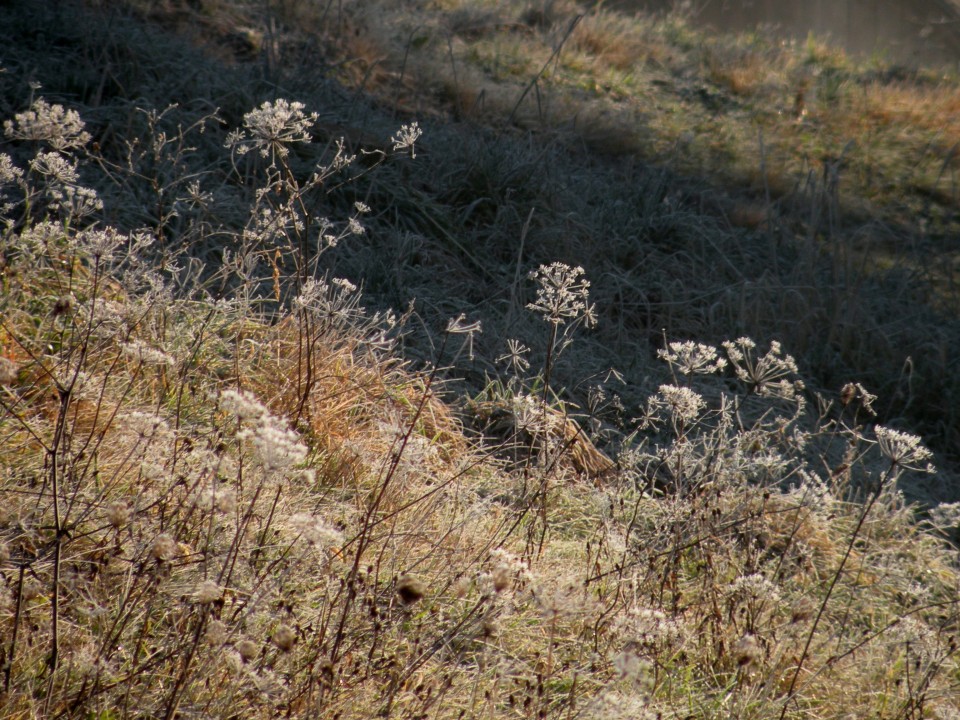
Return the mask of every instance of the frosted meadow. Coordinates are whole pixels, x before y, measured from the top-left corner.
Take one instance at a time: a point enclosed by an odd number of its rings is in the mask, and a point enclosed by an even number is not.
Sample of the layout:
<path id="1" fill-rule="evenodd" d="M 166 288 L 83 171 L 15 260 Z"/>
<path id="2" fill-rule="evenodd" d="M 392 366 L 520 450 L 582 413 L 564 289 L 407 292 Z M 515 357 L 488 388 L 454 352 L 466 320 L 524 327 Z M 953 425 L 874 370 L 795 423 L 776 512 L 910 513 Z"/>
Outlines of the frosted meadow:
<path id="1" fill-rule="evenodd" d="M 464 277 L 452 262 L 439 274 L 412 217 L 432 217 L 433 200 L 411 203 L 431 154 L 431 125 L 410 119 L 385 128 L 377 147 L 353 148 L 343 136 L 319 141 L 324 104 L 277 95 L 250 103 L 230 121 L 209 107 L 126 108 L 139 133 L 112 147 L 85 118 L 94 108 L 71 107 L 37 88 L 5 122 L 0 177 L 3 230 L 0 306 L 0 703 L 5 717 L 430 717 L 655 718 L 958 717 L 956 504 L 940 503 L 919 513 L 904 490 L 939 478 L 932 453 L 908 425 L 879 417 L 884 400 L 854 380 L 830 391 L 804 377 L 804 361 L 778 340 L 663 338 L 648 365 L 610 367 L 598 345 L 630 330 L 611 288 L 623 280 L 552 256 L 482 254 L 437 230 L 451 256 L 488 263 L 488 303 L 385 301 L 419 262 L 442 288 Z M 404 262 L 391 260 L 377 244 L 393 224 Z M 531 214 L 516 218 L 523 242 L 542 248 Z"/>

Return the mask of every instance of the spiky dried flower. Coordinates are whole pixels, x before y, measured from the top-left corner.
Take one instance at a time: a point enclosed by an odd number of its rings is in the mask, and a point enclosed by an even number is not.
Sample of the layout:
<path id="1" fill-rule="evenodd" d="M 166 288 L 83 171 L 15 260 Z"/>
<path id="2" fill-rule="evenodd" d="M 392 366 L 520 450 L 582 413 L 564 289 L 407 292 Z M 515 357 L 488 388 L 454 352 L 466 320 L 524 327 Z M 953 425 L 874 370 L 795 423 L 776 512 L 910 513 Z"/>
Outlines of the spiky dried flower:
<path id="1" fill-rule="evenodd" d="M 77 112 L 73 110 L 66 110 L 59 104 L 50 105 L 42 98 L 38 98 L 28 111 L 15 114 L 14 120 L 4 121 L 5 136 L 12 139 L 45 142 L 56 150 L 61 151 L 83 147 L 91 138 L 90 134 L 84 131 L 84 124 Z"/>
<path id="2" fill-rule="evenodd" d="M 497 358 L 496 363 L 501 363 L 506 362 L 514 374 L 518 374 L 530 368 L 530 363 L 525 357 L 531 349 L 518 340 L 514 339 L 507 339 L 507 353 Z"/>
<path id="3" fill-rule="evenodd" d="M 847 383 L 842 388 L 840 394 L 841 404 L 846 407 L 858 399 L 861 406 L 866 412 L 875 417 L 876 413 L 873 408 L 872 403 L 877 400 L 877 396 L 870 393 L 859 383 Z"/>
<path id="4" fill-rule="evenodd" d="M 263 158 L 285 158 L 289 153 L 288 145 L 294 143 L 308 143 L 311 139 L 309 131 L 318 117 L 316 113 L 305 114 L 304 110 L 305 106 L 302 102 L 290 102 L 284 99 L 278 99 L 274 104 L 267 100 L 260 107 L 245 114 L 244 119 L 245 131 L 236 130 L 227 137 L 226 146 L 235 149 L 238 154 L 242 155 L 256 149 Z"/>
<path id="5" fill-rule="evenodd" d="M 932 473 L 936 471 L 934 466 L 928 462 L 933 456 L 931 452 L 921 444 L 921 438 L 917 436 L 891 429 L 877 424 L 874 430 L 881 453 L 892 462 L 895 466 Z"/>
<path id="6" fill-rule="evenodd" d="M 471 322 L 467 321 L 465 313 L 461 313 L 455 318 L 449 320 L 446 328 L 446 332 L 452 334 L 463 334 L 467 336 L 464 344 L 467 349 L 468 358 L 473 361 L 473 342 L 474 334 L 478 334 L 482 333 L 482 326 L 480 321 L 475 321 Z"/>
<path id="7" fill-rule="evenodd" d="M 683 342 L 670 342 L 667 349 L 658 349 L 658 356 L 666 361 L 683 375 L 698 374 L 711 374 L 723 370 L 727 364 L 726 360 L 718 356 L 717 347 L 689 341 Z"/>

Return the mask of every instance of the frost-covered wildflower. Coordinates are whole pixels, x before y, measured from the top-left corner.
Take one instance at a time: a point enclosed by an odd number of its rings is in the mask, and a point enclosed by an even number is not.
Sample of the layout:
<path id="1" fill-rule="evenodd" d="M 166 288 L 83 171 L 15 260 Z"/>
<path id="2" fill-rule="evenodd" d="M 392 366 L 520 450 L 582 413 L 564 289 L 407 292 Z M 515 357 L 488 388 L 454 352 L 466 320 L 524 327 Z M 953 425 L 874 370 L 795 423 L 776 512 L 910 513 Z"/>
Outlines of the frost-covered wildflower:
<path id="1" fill-rule="evenodd" d="M 113 527 L 118 529 L 123 527 L 128 524 L 132 513 L 130 506 L 124 500 L 119 500 L 109 504 L 105 513 L 107 522 Z"/>
<path id="2" fill-rule="evenodd" d="M 694 422 L 707 404 L 702 396 L 688 388 L 666 384 L 660 386 L 658 394 L 655 401 L 670 409 L 674 419 L 685 423 Z"/>
<path id="3" fill-rule="evenodd" d="M 292 650 L 296 642 L 297 637 L 296 632 L 292 627 L 286 624 L 280 624 L 274 630 L 270 638 L 278 648 L 284 652 L 288 652 Z"/>
<path id="4" fill-rule="evenodd" d="M 62 193 L 56 193 L 51 209 L 60 211 L 63 215 L 76 221 L 90 217 L 103 209 L 103 203 L 94 189 L 80 186 L 67 186 Z"/>
<path id="5" fill-rule="evenodd" d="M 77 112 L 73 110 L 66 110 L 59 104 L 50 105 L 40 97 L 31 106 L 30 110 L 15 114 L 14 119 L 5 121 L 4 126 L 6 136 L 11 139 L 37 141 L 44 142 L 56 150 L 61 151 L 83 147 L 92 138 L 84 129 L 84 124 Z"/>
<path id="6" fill-rule="evenodd" d="M 363 214 L 369 213 L 371 209 L 364 203 L 360 201 L 356 201 L 354 204 L 354 208 L 358 213 Z"/>
<path id="7" fill-rule="evenodd" d="M 589 322 L 592 317 L 592 308 L 589 304 L 589 291 L 590 283 L 584 277 L 583 267 L 571 267 L 561 262 L 555 262 L 548 265 L 542 265 L 528 275 L 538 283 L 536 302 L 527 305 L 528 309 L 542 313 L 547 321 L 558 325 L 567 321 L 585 317 Z"/>
<path id="8" fill-rule="evenodd" d="M 44 177 L 50 182 L 65 185 L 77 182 L 78 176 L 77 166 L 75 162 L 68 159 L 58 152 L 39 152 L 29 163 L 32 171 Z"/>
<path id="9" fill-rule="evenodd" d="M 917 436 L 891 429 L 884 426 L 876 425 L 874 430 L 881 453 L 895 465 L 900 467 L 934 473 L 934 466 L 928 462 L 933 456 L 931 452 L 921 444 L 921 439 Z"/>
<path id="10" fill-rule="evenodd" d="M 758 572 L 737 577 L 731 584 L 731 594 L 748 602 L 765 601 L 772 603 L 778 602 L 780 598 L 780 591 L 777 585 Z"/>
<path id="11" fill-rule="evenodd" d="M 77 237 L 78 245 L 94 259 L 108 262 L 112 260 L 115 252 L 128 238 L 114 228 L 107 227 L 102 229 L 94 229 L 81 232 Z"/>
<path id="12" fill-rule="evenodd" d="M 311 141 L 309 130 L 316 122 L 317 113 L 304 113 L 305 104 L 298 102 L 290 102 L 284 99 L 278 99 L 275 103 L 265 102 L 259 108 L 244 114 L 244 123 L 245 131 L 235 131 L 229 134 L 225 145 L 235 149 L 241 156 L 255 149 L 264 158 L 285 158 L 289 152 L 288 144 L 301 142 L 306 143 Z"/>
<path id="13" fill-rule="evenodd" d="M 237 433 L 238 439 L 249 441 L 253 448 L 254 454 L 262 467 L 269 472 L 286 470 L 303 462 L 307 454 L 307 449 L 300 441 L 300 437 L 295 431 L 285 428 L 279 419 L 268 414 L 252 427 L 246 428 Z"/>
<path id="14" fill-rule="evenodd" d="M 354 235 L 361 235 L 365 233 L 365 229 L 361 223 L 355 217 L 351 217 L 348 222 L 348 228 L 350 233 Z"/>
<path id="15" fill-rule="evenodd" d="M 658 349 L 658 356 L 666 361 L 683 375 L 698 374 L 711 374 L 720 371 L 726 367 L 727 363 L 725 359 L 718 357 L 717 349 L 713 346 L 687 341 L 685 342 L 670 342 L 667 349 Z"/>
<path id="16" fill-rule="evenodd" d="M 229 389 L 222 392 L 220 398 L 221 408 L 225 411 L 236 415 L 241 421 L 256 421 L 268 414 L 267 408 L 251 392 Z"/>
<path id="17" fill-rule="evenodd" d="M 411 158 L 415 158 L 415 143 L 422 135 L 422 131 L 416 121 L 408 125 L 404 123 L 394 137 L 393 135 L 390 139 L 393 144 L 393 150 L 403 150 L 409 148 L 411 152 Z"/>
<path id="18" fill-rule="evenodd" d="M 0 186 L 19 182 L 22 178 L 23 172 L 20 168 L 13 164 L 12 158 L 8 155 L 4 153 L 0 153 Z"/>
<path id="19" fill-rule="evenodd" d="M 167 421 L 162 417 L 158 415 L 141 411 L 130 411 L 121 417 L 122 427 L 142 439 L 153 439 L 170 438 L 173 434 Z"/>
<path id="20" fill-rule="evenodd" d="M 760 395 L 790 399 L 795 397 L 797 391 L 803 387 L 799 380 L 790 381 L 787 377 L 799 371 L 793 357 L 783 353 L 779 342 L 771 341 L 769 351 L 760 358 L 755 358 L 753 352 L 757 344 L 750 338 L 742 337 L 733 342 L 725 341 L 723 345 L 739 379 Z"/>

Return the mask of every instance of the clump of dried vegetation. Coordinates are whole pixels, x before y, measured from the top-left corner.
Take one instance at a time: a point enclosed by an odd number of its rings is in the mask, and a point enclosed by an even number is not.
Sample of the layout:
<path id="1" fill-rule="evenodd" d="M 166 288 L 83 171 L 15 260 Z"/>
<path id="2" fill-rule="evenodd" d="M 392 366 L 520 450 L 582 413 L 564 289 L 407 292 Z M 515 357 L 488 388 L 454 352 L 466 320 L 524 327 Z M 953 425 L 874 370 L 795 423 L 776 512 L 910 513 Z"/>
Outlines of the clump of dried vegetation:
<path id="1" fill-rule="evenodd" d="M 383 114 L 333 83 L 280 71 L 277 38 L 264 31 L 261 63 L 226 67 L 133 18 L 58 3 L 42 10 L 59 43 L 27 35 L 0 82 L 5 112 L 0 159 L 0 706 L 4 717 L 121 717 L 956 718 L 960 577 L 953 545 L 960 508 L 934 499 L 954 476 L 949 463 L 935 475 L 932 452 L 867 387 L 853 379 L 827 391 L 823 374 L 806 384 L 789 344 L 745 337 L 781 317 L 773 306 L 749 328 L 723 319 L 735 308 L 755 312 L 784 279 L 751 274 L 764 256 L 746 238 L 699 217 L 665 171 L 645 171 L 634 178 L 657 195 L 627 201 L 602 183 L 620 175 L 573 158 L 557 143 L 496 138 Z M 778 257 L 799 257 L 810 282 L 850 280 L 835 265 L 782 241 Z M 37 7 L 0 7 L 0 27 L 27 34 Z M 676 267 L 683 260 L 712 276 L 707 305 Z M 597 21 L 571 36 L 582 48 L 605 47 L 589 33 L 633 31 Z M 796 287 L 793 310 L 824 309 L 816 292 Z M 458 16 L 461 32 L 480 32 L 496 15 Z M 244 6 L 211 2 L 210 16 L 223 24 Z M 552 6 L 527 9 L 532 27 L 550 27 Z M 451 401 L 468 391 L 471 432 Z M 589 250 L 580 235 L 610 236 L 608 248 Z M 658 325 L 699 341 L 658 338 Z M 859 289 L 894 281 L 861 275 Z M 726 295 L 725 271 L 744 280 Z"/>

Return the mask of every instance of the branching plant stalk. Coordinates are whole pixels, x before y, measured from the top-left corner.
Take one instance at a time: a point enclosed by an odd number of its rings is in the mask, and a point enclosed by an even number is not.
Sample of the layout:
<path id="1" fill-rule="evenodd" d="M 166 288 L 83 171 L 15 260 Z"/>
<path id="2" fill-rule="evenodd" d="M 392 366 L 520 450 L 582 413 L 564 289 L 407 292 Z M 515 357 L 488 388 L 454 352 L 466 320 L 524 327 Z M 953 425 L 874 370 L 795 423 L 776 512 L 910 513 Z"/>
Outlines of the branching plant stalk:
<path id="1" fill-rule="evenodd" d="M 872 508 L 881 495 L 884 488 L 897 469 L 897 463 L 893 462 L 884 475 L 877 484 L 860 514 L 857 522 L 851 535 L 839 566 L 833 576 L 819 607 L 807 636 L 805 644 L 788 688 L 778 720 L 784 720 L 788 706 L 793 698 L 799 676 L 808 657 L 812 642 L 821 619 L 831 598 L 833 590 L 841 577 L 865 522 Z"/>

